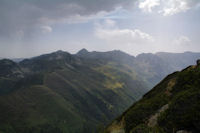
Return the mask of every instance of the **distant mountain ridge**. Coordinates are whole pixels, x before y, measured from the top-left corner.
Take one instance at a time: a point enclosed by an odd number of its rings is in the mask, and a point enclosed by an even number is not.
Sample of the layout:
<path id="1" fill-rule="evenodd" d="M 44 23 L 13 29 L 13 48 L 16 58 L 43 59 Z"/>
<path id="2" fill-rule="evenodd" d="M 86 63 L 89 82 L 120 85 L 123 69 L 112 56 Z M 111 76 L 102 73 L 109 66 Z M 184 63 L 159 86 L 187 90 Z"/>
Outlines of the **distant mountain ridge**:
<path id="1" fill-rule="evenodd" d="M 173 62 L 177 62 L 176 67 L 174 64 L 170 65 L 171 58 L 164 56 L 160 56 L 164 54 L 142 54 L 135 57 L 118 50 L 106 52 L 90 52 L 85 49 L 81 49 L 77 54 L 71 54 L 62 50 L 48 54 L 42 55 L 17 62 L 6 59 L 0 60 L 0 109 L 0 131 L 5 132 L 14 133 L 18 132 L 23 133 L 52 133 L 82 133 L 95 132 L 98 126 L 109 123 L 113 119 L 120 114 L 133 103 L 140 99 L 147 91 L 164 77 L 172 71 L 180 69 L 200 56 L 200 54 L 195 55 L 191 54 L 187 54 L 185 59 L 190 59 L 190 61 L 186 61 L 172 60 Z M 182 54 L 178 54 L 178 56 L 182 56 Z"/>
<path id="2" fill-rule="evenodd" d="M 110 51 L 106 52 L 98 52 L 96 51 L 90 52 L 85 49 L 81 49 L 76 55 L 83 58 L 102 60 L 106 61 L 107 60 L 116 61 L 122 64 L 127 64 L 133 68 L 143 79 L 148 84 L 149 88 L 151 88 L 158 83 L 166 76 L 170 73 L 174 72 L 175 71 L 179 71 L 188 66 L 196 63 L 196 60 L 200 58 L 200 53 L 188 52 L 181 53 L 177 53 L 159 52 L 154 54 L 150 53 L 144 53 L 140 54 L 135 57 L 124 52 L 119 50 Z"/>
<path id="3" fill-rule="evenodd" d="M 196 63 L 194 59 L 198 60 L 199 58 L 200 53 L 195 52 L 191 52 L 177 53 L 171 53 L 163 52 L 159 52 L 155 54 L 164 60 L 169 64 L 169 63 L 174 65 L 174 69 L 179 69 L 179 68 L 184 66 L 184 68 L 188 66 L 189 65 L 195 65 Z"/>

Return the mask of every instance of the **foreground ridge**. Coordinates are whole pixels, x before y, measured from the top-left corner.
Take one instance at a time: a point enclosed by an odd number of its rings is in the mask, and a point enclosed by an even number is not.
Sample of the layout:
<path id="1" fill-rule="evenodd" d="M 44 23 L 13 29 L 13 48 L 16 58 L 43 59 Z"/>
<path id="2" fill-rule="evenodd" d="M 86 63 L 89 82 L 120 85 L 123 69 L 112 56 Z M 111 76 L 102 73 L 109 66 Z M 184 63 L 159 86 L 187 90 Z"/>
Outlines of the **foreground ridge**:
<path id="1" fill-rule="evenodd" d="M 149 92 L 144 95 L 142 99 L 134 104 L 126 111 L 119 117 L 110 124 L 104 131 L 104 133 L 199 133 L 200 131 L 200 60 L 198 60 L 196 65 L 190 66 L 180 72 L 176 72 L 168 76 L 156 86 Z"/>

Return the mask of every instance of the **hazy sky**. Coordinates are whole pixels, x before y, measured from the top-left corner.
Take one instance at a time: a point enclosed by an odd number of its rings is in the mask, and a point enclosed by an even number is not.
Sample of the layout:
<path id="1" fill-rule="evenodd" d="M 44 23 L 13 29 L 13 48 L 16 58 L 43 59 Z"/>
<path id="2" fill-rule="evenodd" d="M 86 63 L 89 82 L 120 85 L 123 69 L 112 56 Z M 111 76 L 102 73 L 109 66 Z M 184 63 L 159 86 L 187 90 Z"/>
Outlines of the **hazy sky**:
<path id="1" fill-rule="evenodd" d="M 133 55 L 144 52 L 156 52 L 160 51 L 175 52 L 180 52 L 189 51 L 200 52 L 200 0 L 0 0 L 0 57 L 16 58 L 19 57 L 29 57 L 62 49 L 62 50 L 74 53 L 83 48 L 85 48 L 91 51 L 105 51 L 117 49 L 121 50 Z"/>

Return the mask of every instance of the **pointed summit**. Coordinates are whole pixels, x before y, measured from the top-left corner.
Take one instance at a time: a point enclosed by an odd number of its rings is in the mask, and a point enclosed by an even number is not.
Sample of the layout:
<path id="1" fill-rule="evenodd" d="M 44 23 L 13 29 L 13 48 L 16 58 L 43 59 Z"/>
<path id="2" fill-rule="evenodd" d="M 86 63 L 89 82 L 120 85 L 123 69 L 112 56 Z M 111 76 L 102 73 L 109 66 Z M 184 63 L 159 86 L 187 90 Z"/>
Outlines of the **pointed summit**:
<path id="1" fill-rule="evenodd" d="M 79 56 L 85 55 L 89 53 L 87 49 L 84 48 L 82 49 L 78 52 L 77 53 L 78 57 Z"/>

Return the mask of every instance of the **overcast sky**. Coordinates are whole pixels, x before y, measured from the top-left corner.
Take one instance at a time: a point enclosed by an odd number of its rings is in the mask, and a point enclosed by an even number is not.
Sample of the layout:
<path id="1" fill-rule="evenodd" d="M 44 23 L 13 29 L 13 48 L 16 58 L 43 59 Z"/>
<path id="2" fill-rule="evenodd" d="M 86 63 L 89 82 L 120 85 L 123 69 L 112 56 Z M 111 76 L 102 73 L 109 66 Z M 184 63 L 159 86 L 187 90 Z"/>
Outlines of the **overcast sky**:
<path id="1" fill-rule="evenodd" d="M 61 50 L 67 51 L 71 53 L 75 53 L 84 47 L 90 51 L 107 51 L 116 49 L 124 51 L 132 55 L 136 55 L 140 53 L 149 52 L 153 53 L 161 51 L 172 52 L 182 52 L 187 51 L 200 52 L 200 0 L 0 0 L 0 57 L 14 58 L 23 57 L 30 57 L 45 53 Z"/>

